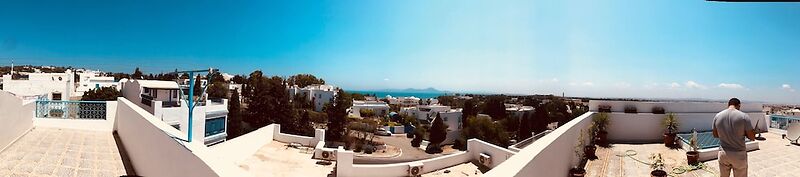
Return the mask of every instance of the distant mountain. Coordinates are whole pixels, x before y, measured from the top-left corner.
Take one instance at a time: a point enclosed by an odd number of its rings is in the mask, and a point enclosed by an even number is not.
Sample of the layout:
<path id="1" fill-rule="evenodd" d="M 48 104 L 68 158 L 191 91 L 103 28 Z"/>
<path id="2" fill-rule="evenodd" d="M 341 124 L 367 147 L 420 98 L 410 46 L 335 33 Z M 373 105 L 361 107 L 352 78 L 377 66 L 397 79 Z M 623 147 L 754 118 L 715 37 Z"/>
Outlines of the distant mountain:
<path id="1" fill-rule="evenodd" d="M 390 89 L 376 90 L 374 91 L 387 92 L 397 92 L 416 93 L 448 93 L 450 92 L 438 90 L 434 88 L 430 87 L 429 88 L 419 89 L 414 88 L 398 89 Z"/>

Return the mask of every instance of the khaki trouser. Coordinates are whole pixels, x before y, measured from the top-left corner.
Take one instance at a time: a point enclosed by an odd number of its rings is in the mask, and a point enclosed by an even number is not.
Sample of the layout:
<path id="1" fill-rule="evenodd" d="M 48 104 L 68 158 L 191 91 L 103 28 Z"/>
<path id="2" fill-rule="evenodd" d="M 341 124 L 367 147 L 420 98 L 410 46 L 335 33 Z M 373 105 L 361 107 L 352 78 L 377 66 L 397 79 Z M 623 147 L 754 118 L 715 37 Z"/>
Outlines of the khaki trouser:
<path id="1" fill-rule="evenodd" d="M 730 177 L 731 170 L 733 170 L 734 177 L 747 177 L 748 164 L 747 159 L 747 151 L 728 151 L 720 150 L 718 154 L 719 167 L 720 171 L 720 177 Z"/>

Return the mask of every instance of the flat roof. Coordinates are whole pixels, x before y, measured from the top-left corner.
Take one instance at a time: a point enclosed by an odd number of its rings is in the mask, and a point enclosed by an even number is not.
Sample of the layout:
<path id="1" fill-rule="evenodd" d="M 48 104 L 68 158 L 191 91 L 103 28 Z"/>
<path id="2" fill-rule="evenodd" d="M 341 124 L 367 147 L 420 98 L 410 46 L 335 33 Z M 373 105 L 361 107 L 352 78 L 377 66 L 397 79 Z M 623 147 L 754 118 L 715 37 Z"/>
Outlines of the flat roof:
<path id="1" fill-rule="evenodd" d="M 135 82 L 138 82 L 141 87 L 151 88 L 170 89 L 178 89 L 180 88 L 178 84 L 176 82 L 170 81 L 149 80 L 135 80 Z"/>

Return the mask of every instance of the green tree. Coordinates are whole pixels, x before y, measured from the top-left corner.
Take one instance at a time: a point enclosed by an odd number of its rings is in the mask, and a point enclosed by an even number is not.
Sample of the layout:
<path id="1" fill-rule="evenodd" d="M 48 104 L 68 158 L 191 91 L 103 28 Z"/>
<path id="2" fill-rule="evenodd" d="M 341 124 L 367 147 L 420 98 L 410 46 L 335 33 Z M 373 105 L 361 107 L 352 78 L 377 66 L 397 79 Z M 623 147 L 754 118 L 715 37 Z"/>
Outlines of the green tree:
<path id="1" fill-rule="evenodd" d="M 193 89 L 194 89 L 194 96 L 200 96 L 203 90 L 203 87 L 201 86 L 202 82 L 201 81 L 202 77 L 199 75 L 197 75 L 194 81 L 195 81 Z"/>
<path id="2" fill-rule="evenodd" d="M 535 133 L 540 133 L 548 129 L 547 125 L 551 123 L 553 120 L 548 116 L 549 114 L 545 108 L 541 106 L 534 108 L 534 114 L 531 120 L 530 119 L 531 127 L 531 131 Z M 532 133 L 528 133 L 529 135 Z"/>
<path id="3" fill-rule="evenodd" d="M 223 82 L 214 82 L 209 86 L 207 90 L 208 94 L 208 97 L 212 99 L 216 99 L 227 98 L 228 92 L 229 90 L 227 86 L 228 85 Z"/>
<path id="4" fill-rule="evenodd" d="M 430 145 L 429 145 L 427 150 L 426 151 L 430 153 L 437 153 L 441 152 L 440 145 L 446 138 L 448 125 L 444 124 L 444 122 L 441 117 L 439 113 L 438 115 L 438 112 L 436 117 L 433 121 L 429 132 L 429 137 Z"/>
<path id="5" fill-rule="evenodd" d="M 324 109 L 328 116 L 328 122 L 326 132 L 326 137 L 327 141 L 338 141 L 343 142 L 346 135 L 346 127 L 348 124 L 347 114 L 347 109 L 352 106 L 352 99 L 344 90 L 340 89 L 337 91 L 337 95 L 333 102 L 326 104 Z"/>
<path id="6" fill-rule="evenodd" d="M 498 123 L 494 123 L 491 119 L 487 118 L 473 117 L 472 116 L 467 118 L 470 126 L 462 129 L 462 136 L 466 140 L 474 138 L 502 147 L 506 147 L 510 145 L 509 141 L 510 137 L 502 125 Z"/>
<path id="7" fill-rule="evenodd" d="M 504 95 L 490 95 L 492 96 L 488 96 L 486 102 L 485 100 L 483 112 L 487 114 L 492 117 L 492 119 L 496 121 L 505 119 L 507 117 L 505 109 L 505 105 L 506 96 Z"/>
<path id="8" fill-rule="evenodd" d="M 239 97 L 238 91 L 234 90 L 231 96 L 228 106 L 228 121 L 229 121 L 228 125 L 228 129 L 227 131 L 229 135 L 227 139 L 231 139 L 241 135 L 243 131 L 242 124 L 242 114 L 241 105 Z"/>
<path id="9" fill-rule="evenodd" d="M 132 79 L 143 79 L 143 74 L 138 67 L 136 67 L 132 75 L 131 76 Z"/>
<path id="10" fill-rule="evenodd" d="M 213 83 L 217 82 L 226 83 L 225 79 L 224 78 L 220 72 L 215 72 L 211 74 L 208 79 L 208 83 Z"/>
<path id="11" fill-rule="evenodd" d="M 116 101 L 117 97 L 121 97 L 122 95 L 121 93 L 114 88 L 110 87 L 102 87 L 100 88 L 92 89 L 88 91 L 85 92 L 81 99 L 83 101 Z"/>
<path id="12" fill-rule="evenodd" d="M 291 85 L 296 85 L 299 87 L 305 87 L 309 85 L 320 84 L 325 84 L 325 81 L 322 79 L 310 74 L 298 74 L 288 78 L 288 83 Z"/>
<path id="13" fill-rule="evenodd" d="M 427 131 L 424 127 L 420 126 L 417 126 L 414 131 L 414 133 L 413 131 L 414 137 L 411 142 L 412 147 L 419 147 Z"/>
<path id="14" fill-rule="evenodd" d="M 363 95 L 359 93 L 352 93 L 351 95 L 354 101 L 355 100 L 366 100 L 366 97 Z"/>
<path id="15" fill-rule="evenodd" d="M 366 118 L 373 117 L 376 115 L 374 110 L 370 109 L 360 109 L 359 111 L 359 115 L 362 117 Z"/>
<path id="16" fill-rule="evenodd" d="M 238 84 L 245 84 L 246 80 L 246 76 L 240 75 L 235 75 L 231 80 L 233 83 Z"/>
<path id="17" fill-rule="evenodd" d="M 249 123 L 255 128 L 259 128 L 267 125 L 273 122 L 270 118 L 271 118 L 271 110 L 274 105 L 270 103 L 271 99 L 269 93 L 269 84 L 263 74 L 260 70 L 256 70 L 250 74 L 248 82 L 250 84 L 248 89 L 245 89 L 251 92 L 245 96 L 249 100 L 247 108 L 248 116 L 245 120 Z"/>
<path id="18" fill-rule="evenodd" d="M 519 129 L 517 132 L 517 140 L 521 141 L 530 137 L 531 137 L 533 131 L 532 124 L 533 115 L 529 112 L 525 112 L 522 117 L 521 121 L 520 122 Z"/>

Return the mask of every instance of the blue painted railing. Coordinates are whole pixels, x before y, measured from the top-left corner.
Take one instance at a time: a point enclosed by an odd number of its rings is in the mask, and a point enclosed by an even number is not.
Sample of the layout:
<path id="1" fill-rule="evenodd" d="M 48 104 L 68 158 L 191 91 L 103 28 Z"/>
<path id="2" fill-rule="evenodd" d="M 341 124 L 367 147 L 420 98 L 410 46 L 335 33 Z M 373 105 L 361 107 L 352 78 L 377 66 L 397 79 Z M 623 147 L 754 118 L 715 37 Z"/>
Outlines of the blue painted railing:
<path id="1" fill-rule="evenodd" d="M 106 101 L 63 101 L 41 100 L 36 100 L 36 118 L 48 118 L 71 119 L 106 119 Z"/>
<path id="2" fill-rule="evenodd" d="M 781 115 L 770 115 L 771 122 L 770 126 L 771 128 L 775 128 L 785 130 L 789 123 L 798 122 L 800 122 L 800 118 L 796 117 L 785 116 Z"/>

